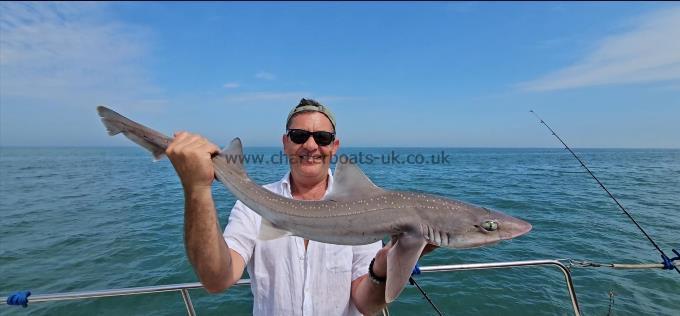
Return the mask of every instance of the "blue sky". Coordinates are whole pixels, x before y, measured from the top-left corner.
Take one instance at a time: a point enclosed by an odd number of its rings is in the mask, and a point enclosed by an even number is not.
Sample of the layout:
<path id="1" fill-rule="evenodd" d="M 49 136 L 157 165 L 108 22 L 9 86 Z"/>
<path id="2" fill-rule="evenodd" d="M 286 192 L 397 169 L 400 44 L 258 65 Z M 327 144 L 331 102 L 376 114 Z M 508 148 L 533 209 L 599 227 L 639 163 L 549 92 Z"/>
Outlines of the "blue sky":
<path id="1" fill-rule="evenodd" d="M 313 97 L 330 106 L 337 116 L 339 136 L 344 146 L 559 147 L 555 140 L 527 111 L 535 109 L 574 147 L 633 147 L 680 148 L 680 6 L 676 3 L 233 3 L 11 3 L 0 3 L 0 145 L 53 145 L 104 146 L 131 145 L 126 139 L 108 137 L 96 116 L 95 105 L 106 104 L 121 113 L 168 134 L 178 129 L 202 133 L 219 145 L 240 136 L 246 146 L 279 145 L 287 112 L 303 97 Z"/>

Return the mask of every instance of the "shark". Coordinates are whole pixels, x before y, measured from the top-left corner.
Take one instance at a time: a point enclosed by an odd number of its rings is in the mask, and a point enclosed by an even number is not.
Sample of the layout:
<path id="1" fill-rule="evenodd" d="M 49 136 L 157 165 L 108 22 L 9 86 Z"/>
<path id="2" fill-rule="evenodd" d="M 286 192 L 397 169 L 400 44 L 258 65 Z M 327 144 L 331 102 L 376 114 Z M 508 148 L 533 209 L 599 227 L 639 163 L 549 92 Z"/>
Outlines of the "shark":
<path id="1" fill-rule="evenodd" d="M 429 244 L 447 248 L 471 248 L 494 244 L 526 234 L 533 228 L 528 222 L 485 207 L 439 196 L 416 192 L 386 190 L 375 185 L 356 164 L 337 162 L 334 174 L 334 184 L 323 200 L 315 201 L 296 200 L 277 195 L 254 182 L 245 171 L 242 142 L 236 137 L 228 146 L 212 157 L 216 178 L 238 199 L 262 217 L 258 239 L 270 240 L 287 236 L 297 236 L 320 242 L 344 245 L 364 245 L 390 237 L 392 245 L 387 255 L 387 272 L 385 290 L 385 300 L 389 303 L 395 300 L 403 290 L 425 246 Z M 98 106 L 97 111 L 110 136 L 121 134 L 150 151 L 156 160 L 161 159 L 173 138 L 133 121 L 104 106 Z"/>

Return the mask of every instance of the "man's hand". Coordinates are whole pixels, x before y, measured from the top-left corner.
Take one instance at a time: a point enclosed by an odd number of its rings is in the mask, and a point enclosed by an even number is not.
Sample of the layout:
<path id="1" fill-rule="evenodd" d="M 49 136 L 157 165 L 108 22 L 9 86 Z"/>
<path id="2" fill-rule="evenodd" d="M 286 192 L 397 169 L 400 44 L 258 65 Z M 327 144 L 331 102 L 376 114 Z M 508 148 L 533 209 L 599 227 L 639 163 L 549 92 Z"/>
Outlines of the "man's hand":
<path id="1" fill-rule="evenodd" d="M 379 250 L 375 257 L 375 263 L 374 261 L 373 271 L 378 277 L 385 278 L 387 273 L 386 260 L 387 262 L 387 255 L 392 246 L 392 240 L 381 249 Z M 421 253 L 420 257 L 421 257 L 435 250 L 438 246 L 430 244 L 427 244 Z"/>
<path id="2" fill-rule="evenodd" d="M 172 163 L 177 173 L 180 178 L 185 191 L 192 191 L 203 188 L 210 188 L 214 177 L 214 171 L 211 159 L 212 155 L 219 152 L 219 148 L 205 138 L 199 135 L 186 132 L 178 132 L 173 135 L 175 137 L 166 150 L 166 154 Z"/>

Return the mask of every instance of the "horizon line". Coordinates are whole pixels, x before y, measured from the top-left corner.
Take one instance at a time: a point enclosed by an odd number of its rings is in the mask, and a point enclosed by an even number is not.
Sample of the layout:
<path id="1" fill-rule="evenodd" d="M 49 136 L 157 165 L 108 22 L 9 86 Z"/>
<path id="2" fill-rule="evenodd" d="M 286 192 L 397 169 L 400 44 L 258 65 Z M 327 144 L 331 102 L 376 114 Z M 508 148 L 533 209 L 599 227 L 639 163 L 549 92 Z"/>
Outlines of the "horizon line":
<path id="1" fill-rule="evenodd" d="M 378 146 L 343 146 L 340 148 L 353 148 L 402 149 L 567 149 L 563 146 L 557 147 L 534 147 L 512 146 L 507 147 L 491 146 L 400 146 L 389 146 L 382 145 Z M 139 146 L 129 145 L 113 145 L 109 146 L 105 145 L 0 145 L 0 149 L 5 148 L 140 148 Z M 646 150 L 680 150 L 680 147 L 593 147 L 589 146 L 581 147 L 577 147 L 569 146 L 573 149 L 614 149 L 637 150 L 645 149 Z M 243 148 L 275 148 L 284 149 L 279 145 L 259 145 L 255 146 L 243 146 Z"/>

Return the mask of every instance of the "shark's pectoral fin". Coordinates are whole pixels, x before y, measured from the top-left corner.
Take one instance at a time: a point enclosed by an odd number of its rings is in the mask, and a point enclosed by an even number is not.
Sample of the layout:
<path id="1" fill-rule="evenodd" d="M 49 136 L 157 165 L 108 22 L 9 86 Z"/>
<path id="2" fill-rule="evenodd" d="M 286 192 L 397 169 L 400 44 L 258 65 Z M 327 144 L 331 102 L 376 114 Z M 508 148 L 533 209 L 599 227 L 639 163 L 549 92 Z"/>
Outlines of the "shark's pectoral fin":
<path id="1" fill-rule="evenodd" d="M 410 277 L 414 267 L 419 259 L 420 255 L 426 244 L 425 239 L 421 236 L 412 235 L 405 233 L 398 237 L 395 244 L 389 251 L 387 257 L 387 275 L 385 295 L 386 302 L 389 303 L 395 300 L 403 290 Z"/>
<path id="2" fill-rule="evenodd" d="M 291 232 L 274 227 L 272 223 L 264 218 L 262 218 L 258 238 L 260 240 L 271 240 L 283 237 L 292 235 Z"/>

